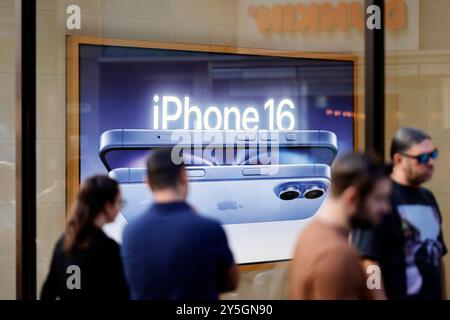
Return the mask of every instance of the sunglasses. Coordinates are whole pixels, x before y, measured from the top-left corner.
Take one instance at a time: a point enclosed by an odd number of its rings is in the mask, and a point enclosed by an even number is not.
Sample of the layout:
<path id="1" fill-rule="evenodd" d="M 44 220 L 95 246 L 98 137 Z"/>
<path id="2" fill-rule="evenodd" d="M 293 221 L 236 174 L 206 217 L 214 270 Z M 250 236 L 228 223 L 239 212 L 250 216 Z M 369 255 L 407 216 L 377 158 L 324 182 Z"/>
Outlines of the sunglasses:
<path id="1" fill-rule="evenodd" d="M 435 159 L 437 158 L 439 154 L 438 149 L 434 149 L 433 151 L 429 153 L 425 153 L 415 156 L 410 155 L 403 153 L 399 153 L 406 157 L 415 159 L 421 164 L 426 164 L 429 162 L 430 158 Z"/>

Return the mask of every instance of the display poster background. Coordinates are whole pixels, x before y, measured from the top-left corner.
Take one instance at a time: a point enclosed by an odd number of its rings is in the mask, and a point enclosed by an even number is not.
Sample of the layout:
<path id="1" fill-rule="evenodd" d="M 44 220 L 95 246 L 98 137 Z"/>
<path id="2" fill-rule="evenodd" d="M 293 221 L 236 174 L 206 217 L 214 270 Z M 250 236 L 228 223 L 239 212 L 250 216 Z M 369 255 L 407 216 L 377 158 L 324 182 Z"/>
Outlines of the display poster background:
<path id="1" fill-rule="evenodd" d="M 79 44 L 77 52 L 78 92 L 78 107 L 79 143 L 77 183 L 94 174 L 108 174 L 99 156 L 99 142 L 102 132 L 114 129 L 155 129 L 154 105 L 159 104 L 161 118 L 161 97 L 166 96 L 177 97 L 182 102 L 189 96 L 190 106 L 198 106 L 204 115 L 207 108 L 213 106 L 222 111 L 227 107 L 237 107 L 243 113 L 247 107 L 255 107 L 259 116 L 258 129 L 269 129 L 269 112 L 265 105 L 270 98 L 276 103 L 288 98 L 296 107 L 291 111 L 295 117 L 294 130 L 328 130 L 337 135 L 338 154 L 355 149 L 356 98 L 355 85 L 355 59 L 350 56 L 316 55 L 282 51 L 261 51 L 249 49 L 250 54 L 228 52 L 247 52 L 243 49 L 208 46 L 180 45 L 181 50 L 151 44 L 142 46 L 96 44 L 91 42 Z M 232 232 L 225 226 L 232 248 L 239 263 L 285 260 L 289 258 L 299 229 L 305 224 L 304 220 L 234 225 Z M 179 120 L 168 122 L 168 130 L 183 128 L 184 120 L 182 114 Z M 141 151 L 139 159 L 129 159 L 130 167 L 143 167 L 145 159 Z M 269 232 L 273 235 L 269 243 L 261 243 Z M 194 129 L 194 115 L 190 114 L 189 129 Z M 210 126 L 216 125 L 213 115 L 209 121 Z M 234 129 L 234 120 L 230 120 L 229 129 Z M 154 103 L 155 94 L 160 98 L 159 103 Z M 158 125 L 161 130 L 162 120 L 158 118 Z"/>
<path id="2" fill-rule="evenodd" d="M 260 129 L 268 129 L 268 110 L 264 110 L 264 104 L 270 97 L 277 101 L 288 98 L 295 103 L 295 130 L 329 130 L 337 135 L 339 153 L 352 150 L 354 141 L 354 61 L 337 61 L 313 59 L 270 57 L 250 55 L 213 53 L 95 45 L 80 45 L 80 181 L 93 174 L 107 172 L 99 157 L 99 136 L 105 131 L 112 129 L 153 129 L 153 97 L 166 95 L 179 97 L 183 101 L 184 96 L 190 96 L 190 105 L 195 105 L 204 111 L 208 106 L 217 106 L 220 110 L 227 106 L 239 107 L 242 111 L 250 105 L 258 110 L 260 119 Z M 183 129 L 183 120 L 169 124 L 168 129 Z M 194 129 L 192 121 L 190 129 Z M 215 117 L 211 116 L 212 123 Z"/>

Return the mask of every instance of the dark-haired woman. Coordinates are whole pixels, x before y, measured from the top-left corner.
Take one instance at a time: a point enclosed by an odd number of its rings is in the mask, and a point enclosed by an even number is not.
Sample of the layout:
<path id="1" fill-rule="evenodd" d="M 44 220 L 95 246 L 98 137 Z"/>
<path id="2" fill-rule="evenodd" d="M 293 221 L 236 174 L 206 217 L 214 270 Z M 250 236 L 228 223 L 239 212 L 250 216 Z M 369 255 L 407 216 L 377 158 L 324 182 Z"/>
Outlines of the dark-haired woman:
<path id="1" fill-rule="evenodd" d="M 54 250 L 49 273 L 41 291 L 41 300 L 62 299 L 128 299 L 129 293 L 123 271 L 119 247 L 115 241 L 106 236 L 102 229 L 105 224 L 114 221 L 120 209 L 122 201 L 118 183 L 106 176 L 94 176 L 86 180 L 82 185 L 78 194 L 76 203 L 67 221 L 66 230 L 57 243 Z"/>

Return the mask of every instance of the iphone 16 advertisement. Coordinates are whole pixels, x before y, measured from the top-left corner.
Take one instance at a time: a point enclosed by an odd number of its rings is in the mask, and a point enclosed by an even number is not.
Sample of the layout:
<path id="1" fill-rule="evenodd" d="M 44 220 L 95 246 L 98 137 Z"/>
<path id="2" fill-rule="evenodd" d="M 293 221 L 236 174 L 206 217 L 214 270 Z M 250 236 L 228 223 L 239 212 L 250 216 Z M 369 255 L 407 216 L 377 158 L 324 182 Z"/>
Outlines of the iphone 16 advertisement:
<path id="1" fill-rule="evenodd" d="M 152 204 L 152 195 L 145 181 L 146 172 L 145 165 L 146 157 L 156 148 L 172 146 L 174 158 L 185 163 L 189 180 L 188 201 L 197 213 L 217 220 L 223 225 L 237 262 L 242 264 L 290 259 L 299 232 L 317 212 L 327 195 L 330 182 L 330 168 L 337 154 L 354 149 L 354 119 L 355 113 L 354 60 L 330 60 L 315 58 L 283 57 L 272 55 L 214 53 L 197 51 L 94 45 L 79 45 L 80 151 L 80 181 L 93 174 L 105 173 L 119 181 L 126 204 L 115 222 L 104 229 L 120 242 L 123 225 L 141 214 Z"/>

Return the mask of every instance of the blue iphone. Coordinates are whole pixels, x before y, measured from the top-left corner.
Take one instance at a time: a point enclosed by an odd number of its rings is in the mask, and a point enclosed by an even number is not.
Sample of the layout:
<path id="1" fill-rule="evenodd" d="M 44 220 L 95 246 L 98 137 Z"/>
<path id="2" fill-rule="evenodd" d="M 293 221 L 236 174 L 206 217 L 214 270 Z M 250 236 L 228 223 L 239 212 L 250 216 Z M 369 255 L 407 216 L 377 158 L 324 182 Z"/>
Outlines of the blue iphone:
<path id="1" fill-rule="evenodd" d="M 337 140 L 334 133 L 327 131 L 288 131 L 284 132 L 252 131 L 218 131 L 174 130 L 170 131 L 117 129 L 104 132 L 101 136 L 99 154 L 111 177 L 119 181 L 124 198 L 127 204 L 121 213 L 126 222 L 140 214 L 152 203 L 152 195 L 144 181 L 146 173 L 145 160 L 149 153 L 156 148 L 163 146 L 176 146 L 185 164 L 190 183 L 188 201 L 198 213 L 219 220 L 224 226 L 237 261 L 241 263 L 281 260 L 288 259 L 291 253 L 290 248 L 299 230 L 317 211 L 325 198 L 330 182 L 330 167 L 337 153 Z"/>

